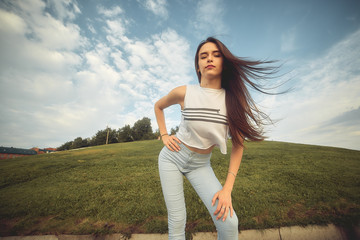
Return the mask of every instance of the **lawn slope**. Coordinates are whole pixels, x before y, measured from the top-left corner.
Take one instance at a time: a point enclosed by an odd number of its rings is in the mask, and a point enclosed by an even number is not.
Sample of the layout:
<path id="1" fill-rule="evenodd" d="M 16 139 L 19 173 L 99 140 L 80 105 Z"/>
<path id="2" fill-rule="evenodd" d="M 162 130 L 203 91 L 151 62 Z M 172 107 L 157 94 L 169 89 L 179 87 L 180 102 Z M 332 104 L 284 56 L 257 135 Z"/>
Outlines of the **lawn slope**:
<path id="1" fill-rule="evenodd" d="M 163 145 L 159 140 L 114 144 L 76 150 L 5 160 L 0 160 L 0 235 L 65 234 L 101 234 L 118 232 L 127 235 L 134 233 L 163 233 L 167 231 L 167 215 L 158 175 L 157 156 Z M 260 143 L 247 143 L 243 158 L 233 191 L 233 205 L 239 218 L 239 229 L 254 229 L 294 225 L 321 224 L 331 223 L 348 226 L 360 223 L 360 151 L 280 142 L 265 141 Z M 215 230 L 207 211 L 188 182 L 184 181 L 188 223 L 187 232 L 208 231 Z M 226 178 L 229 155 L 222 155 L 216 148 L 212 157 L 212 165 L 219 180 L 223 183 Z"/>

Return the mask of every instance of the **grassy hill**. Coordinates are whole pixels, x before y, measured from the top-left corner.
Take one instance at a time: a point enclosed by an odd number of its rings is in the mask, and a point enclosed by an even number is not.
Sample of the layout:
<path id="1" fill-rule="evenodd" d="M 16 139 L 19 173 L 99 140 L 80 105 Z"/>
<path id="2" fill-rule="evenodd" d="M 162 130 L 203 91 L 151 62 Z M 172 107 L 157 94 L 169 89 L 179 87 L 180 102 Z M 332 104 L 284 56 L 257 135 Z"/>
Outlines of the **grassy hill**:
<path id="1" fill-rule="evenodd" d="M 136 232 L 162 233 L 167 231 L 167 215 L 160 184 L 157 165 L 157 156 L 163 145 L 159 140 L 114 144 L 89 148 L 0 161 L 0 235 L 63 234 L 87 234 L 92 233 L 101 234 L 117 232 L 129 235 Z M 360 223 L 360 151 L 280 142 L 267 141 L 259 143 L 247 143 L 245 151 L 233 192 L 233 205 L 239 217 L 239 229 L 254 229 L 294 225 L 321 224 L 332 223 L 348 226 Z M 215 231 L 208 213 L 186 179 L 185 192 L 188 219 L 187 232 Z M 212 157 L 213 169 L 223 184 L 227 173 L 229 155 L 223 155 L 216 149 Z"/>

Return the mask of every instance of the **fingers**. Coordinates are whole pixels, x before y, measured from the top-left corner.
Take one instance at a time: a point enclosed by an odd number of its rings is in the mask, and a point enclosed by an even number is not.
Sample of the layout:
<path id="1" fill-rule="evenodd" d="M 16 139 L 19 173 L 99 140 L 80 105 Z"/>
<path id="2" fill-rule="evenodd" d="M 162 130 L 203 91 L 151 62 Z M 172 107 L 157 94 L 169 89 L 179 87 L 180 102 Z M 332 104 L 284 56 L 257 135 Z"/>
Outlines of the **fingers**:
<path id="1" fill-rule="evenodd" d="M 175 141 L 180 144 L 182 142 L 175 136 L 173 136 Z"/>
<path id="2" fill-rule="evenodd" d="M 163 140 L 164 144 L 169 150 L 174 151 L 179 151 L 180 149 L 179 145 L 177 144 L 182 142 L 175 136 L 171 135 L 172 136 L 168 136 Z"/>
<path id="3" fill-rule="evenodd" d="M 218 220 L 222 218 L 222 221 L 225 221 L 229 214 L 230 211 L 230 217 L 234 216 L 233 215 L 233 210 L 232 206 L 222 206 L 222 207 L 216 210 L 214 214 L 215 215 L 219 215 L 216 218 L 216 220 Z"/>
<path id="4" fill-rule="evenodd" d="M 214 215 L 217 215 L 216 220 L 220 219 L 224 213 L 225 211 L 225 207 L 219 206 L 219 204 L 215 212 L 214 211 Z"/>
<path id="5" fill-rule="evenodd" d="M 217 218 L 217 220 L 221 218 L 222 217 L 224 213 L 226 208 L 224 204 L 223 203 L 218 201 L 217 207 L 214 213 L 214 215 L 218 215 Z M 218 197 L 218 193 L 217 192 L 214 196 L 213 201 L 215 197 L 215 202 Z"/>
<path id="6" fill-rule="evenodd" d="M 230 212 L 230 216 L 232 219 L 233 214 L 233 210 L 232 206 L 230 206 L 225 209 L 225 213 L 223 219 L 221 220 L 225 221 L 228 216 L 229 211 Z"/>
<path id="7" fill-rule="evenodd" d="M 220 201 L 220 199 L 219 199 L 217 207 L 214 213 L 214 215 L 217 215 L 216 220 L 218 220 L 222 218 L 222 221 L 225 221 L 229 214 L 230 211 L 230 217 L 234 216 L 233 215 L 233 210 L 231 202 L 230 203 L 230 204 L 225 201 Z M 212 200 L 212 205 L 213 207 L 219 197 L 219 192 L 217 192 L 214 196 Z"/>
<path id="8" fill-rule="evenodd" d="M 212 200 L 212 205 L 213 207 L 215 203 L 217 198 L 218 198 L 219 193 L 217 192 L 214 196 Z"/>
<path id="9" fill-rule="evenodd" d="M 220 212 L 219 210 L 218 215 L 216 219 L 217 220 L 218 220 L 223 217 L 224 217 L 223 220 L 224 222 L 225 220 L 227 215 L 228 209 L 227 207 L 223 206 L 220 208 Z"/>
<path id="10" fill-rule="evenodd" d="M 229 212 L 229 208 L 227 207 L 224 208 L 224 213 L 222 221 L 225 221 L 227 217 Z"/>
<path id="11" fill-rule="evenodd" d="M 220 213 L 222 209 L 222 205 L 224 204 L 221 203 L 219 201 L 216 209 L 214 213 L 214 215 L 216 215 Z M 220 191 L 216 193 L 215 193 L 213 198 L 212 201 L 212 206 L 214 206 L 216 202 L 219 197 Z"/>

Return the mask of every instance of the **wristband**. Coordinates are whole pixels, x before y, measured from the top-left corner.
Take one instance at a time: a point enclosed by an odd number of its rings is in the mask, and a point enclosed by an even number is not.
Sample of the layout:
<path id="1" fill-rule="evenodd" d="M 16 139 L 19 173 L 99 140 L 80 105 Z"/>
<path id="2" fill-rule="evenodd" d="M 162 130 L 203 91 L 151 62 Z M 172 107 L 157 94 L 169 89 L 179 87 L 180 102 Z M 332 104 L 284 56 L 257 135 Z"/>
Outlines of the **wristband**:
<path id="1" fill-rule="evenodd" d="M 236 178 L 236 175 L 233 173 L 229 171 L 227 172 L 231 174 Z"/>

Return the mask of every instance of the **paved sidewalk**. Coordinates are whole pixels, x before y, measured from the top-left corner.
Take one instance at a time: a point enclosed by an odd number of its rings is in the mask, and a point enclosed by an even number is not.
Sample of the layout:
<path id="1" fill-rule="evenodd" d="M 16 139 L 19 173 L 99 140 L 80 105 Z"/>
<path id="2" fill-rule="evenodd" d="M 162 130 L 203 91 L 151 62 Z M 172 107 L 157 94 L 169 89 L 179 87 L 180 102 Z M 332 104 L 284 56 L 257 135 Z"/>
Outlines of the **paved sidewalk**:
<path id="1" fill-rule="evenodd" d="M 326 226 L 313 226 L 301 227 L 297 226 L 276 228 L 263 230 L 244 230 L 239 233 L 239 240 L 360 240 L 360 226 L 350 229 L 341 228 L 331 224 Z M 111 235 L 100 236 L 86 235 L 54 235 L 32 236 L 22 236 L 0 237 L 1 240 L 125 240 L 124 236 L 120 234 L 113 234 Z M 168 234 L 133 234 L 129 240 L 168 240 Z M 193 239 L 194 240 L 217 240 L 217 233 L 195 233 Z"/>

